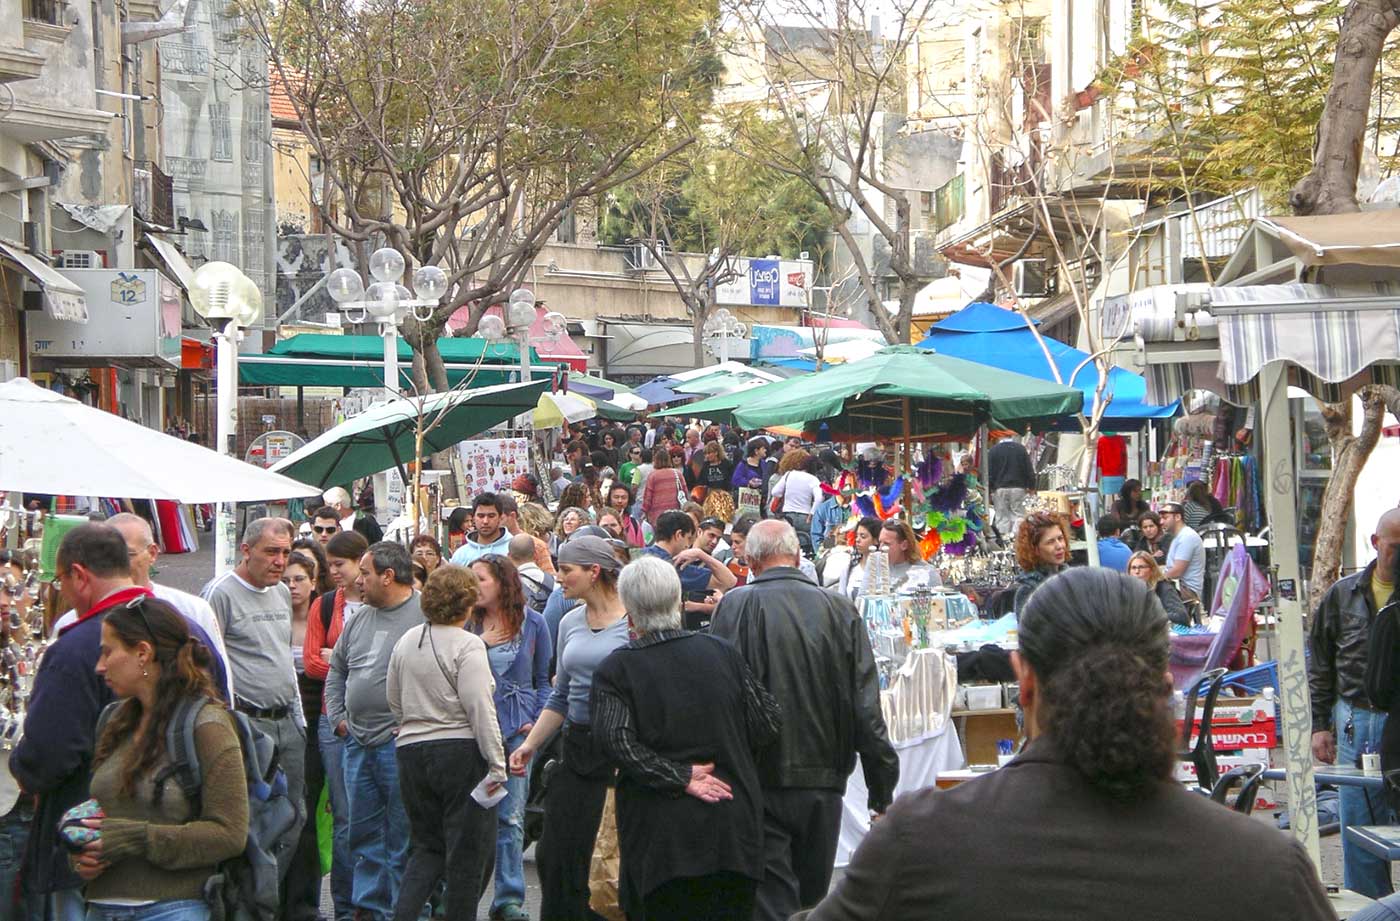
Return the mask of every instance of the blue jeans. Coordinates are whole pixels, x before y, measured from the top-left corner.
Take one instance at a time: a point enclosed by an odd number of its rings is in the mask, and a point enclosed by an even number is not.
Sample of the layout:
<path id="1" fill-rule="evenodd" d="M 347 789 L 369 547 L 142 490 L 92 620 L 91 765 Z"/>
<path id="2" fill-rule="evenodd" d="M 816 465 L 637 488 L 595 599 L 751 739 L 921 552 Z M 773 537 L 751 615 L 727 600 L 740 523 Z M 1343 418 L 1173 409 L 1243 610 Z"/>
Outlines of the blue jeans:
<path id="1" fill-rule="evenodd" d="M 349 844 L 349 809 L 344 766 L 344 740 L 334 734 L 324 713 L 319 719 L 317 730 L 321 755 L 327 781 L 328 797 L 333 819 L 331 889 L 335 921 L 349 921 L 354 911 L 352 896 L 353 865 Z"/>
<path id="2" fill-rule="evenodd" d="M 53 921 L 83 921 L 87 916 L 86 907 L 81 888 L 55 890 L 49 894 L 48 899 Z"/>
<path id="3" fill-rule="evenodd" d="M 1400 896 L 1393 895 L 1372 903 L 1350 916 L 1350 921 L 1400 921 Z"/>
<path id="4" fill-rule="evenodd" d="M 346 789 L 350 800 L 348 846 L 355 858 L 351 899 L 355 908 L 375 921 L 389 918 L 393 913 L 407 861 L 409 842 L 409 826 L 400 791 L 394 740 L 372 747 L 363 746 L 352 737 L 346 737 L 344 758 Z"/>
<path id="5" fill-rule="evenodd" d="M 202 900 L 165 900 L 142 906 L 87 904 L 86 921 L 209 921 L 210 911 L 208 904 Z"/>
<path id="6" fill-rule="evenodd" d="M 491 906 L 492 913 L 508 905 L 523 906 L 525 899 L 525 887 L 523 863 L 523 850 L 524 838 L 523 819 L 528 789 L 528 777 L 510 774 L 506 783 L 506 796 L 497 806 L 496 860 L 494 874 L 494 894 Z M 518 733 L 505 741 L 507 758 L 523 743 L 526 735 Z"/>
<path id="7" fill-rule="evenodd" d="M 1347 842 L 1344 830 L 1349 826 L 1393 824 L 1394 819 L 1383 792 L 1368 793 L 1364 788 L 1349 785 L 1340 787 L 1340 821 L 1343 844 L 1344 886 L 1374 900 L 1393 893 L 1389 863 Z M 1378 751 L 1386 714 L 1376 711 L 1354 707 L 1346 701 L 1339 701 L 1334 707 L 1334 724 L 1337 746 L 1337 765 L 1350 766 L 1355 765 L 1357 753 L 1369 742 Z M 1349 719 L 1353 728 L 1349 739 L 1346 729 Z"/>

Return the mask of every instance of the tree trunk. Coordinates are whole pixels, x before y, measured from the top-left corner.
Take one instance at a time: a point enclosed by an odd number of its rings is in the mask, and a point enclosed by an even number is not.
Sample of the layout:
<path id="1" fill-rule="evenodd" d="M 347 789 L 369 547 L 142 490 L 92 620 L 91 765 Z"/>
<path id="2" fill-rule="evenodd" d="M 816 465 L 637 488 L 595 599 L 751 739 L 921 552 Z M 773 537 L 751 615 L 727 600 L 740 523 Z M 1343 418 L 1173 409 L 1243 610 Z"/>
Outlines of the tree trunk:
<path id="1" fill-rule="evenodd" d="M 1332 471 L 1322 499 L 1310 578 L 1309 607 L 1314 611 L 1326 592 L 1340 576 L 1341 560 L 1347 527 L 1351 517 L 1355 485 L 1360 473 L 1379 440 L 1387 410 L 1393 413 L 1400 409 L 1400 391 L 1384 386 L 1367 386 L 1360 391 L 1363 413 L 1360 433 L 1353 435 L 1351 404 L 1321 404 L 1333 458 Z"/>
<path id="2" fill-rule="evenodd" d="M 414 354 L 414 379 L 416 383 L 420 362 L 425 372 L 428 392 L 446 392 L 450 387 L 444 363 L 437 345 L 437 340 L 446 326 L 446 318 L 434 317 L 425 322 L 411 317 L 404 323 L 404 334 Z"/>
<path id="3" fill-rule="evenodd" d="M 1290 195 L 1290 203 L 1293 213 L 1303 215 L 1357 212 L 1356 186 L 1377 67 L 1387 37 L 1400 23 L 1400 0 L 1351 0 L 1342 20 L 1332 79 L 1319 125 L 1312 171 L 1295 185 Z"/>

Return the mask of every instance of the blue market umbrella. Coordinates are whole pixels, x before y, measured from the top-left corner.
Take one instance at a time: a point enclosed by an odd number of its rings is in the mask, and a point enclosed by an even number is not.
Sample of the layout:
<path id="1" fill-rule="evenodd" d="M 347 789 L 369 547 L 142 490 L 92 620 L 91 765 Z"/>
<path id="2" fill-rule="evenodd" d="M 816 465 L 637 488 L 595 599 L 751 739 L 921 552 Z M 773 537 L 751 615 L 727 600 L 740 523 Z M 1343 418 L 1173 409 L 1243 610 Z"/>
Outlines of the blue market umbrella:
<path id="1" fill-rule="evenodd" d="M 668 377 L 659 377 L 651 380 L 638 387 L 634 391 L 635 395 L 646 400 L 649 405 L 662 405 L 690 398 L 694 395 L 678 393 L 670 387 L 675 381 Z"/>
<path id="2" fill-rule="evenodd" d="M 991 304 L 975 302 L 931 327 L 928 336 L 917 345 L 942 354 L 1052 382 L 1055 375 L 1046 359 L 1047 350 L 1063 382 L 1083 392 L 1086 405 L 1084 412 L 1089 413 L 1100 381 L 1098 365 L 1087 361 L 1089 354 L 1052 338 L 1044 337 L 1044 351 L 1022 316 Z M 1146 403 L 1146 380 L 1125 368 L 1110 368 L 1105 394 L 1112 397 L 1103 417 L 1103 428 L 1108 431 L 1135 429 L 1145 420 L 1170 418 L 1179 411 L 1179 401 L 1164 406 Z"/>

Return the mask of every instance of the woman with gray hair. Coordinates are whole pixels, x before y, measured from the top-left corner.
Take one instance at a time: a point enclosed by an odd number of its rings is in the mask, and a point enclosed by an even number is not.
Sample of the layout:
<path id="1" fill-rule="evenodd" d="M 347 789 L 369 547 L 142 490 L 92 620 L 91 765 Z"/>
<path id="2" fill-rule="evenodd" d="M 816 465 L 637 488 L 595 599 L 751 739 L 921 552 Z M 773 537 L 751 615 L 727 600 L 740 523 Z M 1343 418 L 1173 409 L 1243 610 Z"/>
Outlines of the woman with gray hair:
<path id="1" fill-rule="evenodd" d="M 558 623 L 556 686 L 528 735 L 509 757 L 511 773 L 524 774 L 533 756 L 563 727 L 562 760 L 547 776 L 544 829 L 535 853 L 542 888 L 541 917 L 554 921 L 587 921 L 593 916 L 589 909 L 589 866 L 609 787 L 614 779 L 614 769 L 598 750 L 591 730 L 591 690 L 595 669 L 609 654 L 629 641 L 627 616 L 617 590 L 619 561 L 609 540 L 590 534 L 577 534 L 559 548 L 558 581 L 565 597 L 576 604 Z"/>
<path id="2" fill-rule="evenodd" d="M 629 921 L 746 921 L 753 915 L 755 890 L 764 870 L 764 831 L 756 752 L 778 736 L 779 709 L 775 699 L 757 683 L 734 646 L 712 636 L 681 630 L 681 585 L 674 567 L 655 557 L 642 557 L 625 567 L 617 585 L 636 638 L 608 656 L 593 674 L 593 735 L 604 754 L 619 768 L 616 801 L 621 860 L 619 897 Z"/>

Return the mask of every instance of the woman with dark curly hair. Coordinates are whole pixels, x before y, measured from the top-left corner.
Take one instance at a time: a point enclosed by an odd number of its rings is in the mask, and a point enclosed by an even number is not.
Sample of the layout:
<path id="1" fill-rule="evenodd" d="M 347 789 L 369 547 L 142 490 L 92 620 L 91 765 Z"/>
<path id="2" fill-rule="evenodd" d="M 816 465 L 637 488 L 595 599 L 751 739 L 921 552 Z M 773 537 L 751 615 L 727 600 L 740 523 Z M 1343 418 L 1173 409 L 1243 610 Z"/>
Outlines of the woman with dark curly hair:
<path id="1" fill-rule="evenodd" d="M 571 484 L 561 494 L 558 505 L 559 509 L 575 508 L 584 510 L 589 516 L 591 520 L 596 511 L 592 492 L 584 482 L 576 482 Z"/>
<path id="2" fill-rule="evenodd" d="M 101 809 L 100 817 L 82 820 L 100 835 L 71 857 L 74 870 L 86 883 L 87 919 L 202 921 L 210 916 L 203 889 L 219 862 L 243 853 L 248 829 L 248 803 L 239 738 L 208 672 L 212 660 L 206 647 L 192 637 L 184 617 L 164 601 L 141 597 L 107 612 L 101 627 L 101 650 L 96 669 L 118 698 L 103 714 L 95 748 L 90 793 Z M 190 704 L 198 707 L 194 720 L 194 748 L 202 768 L 199 800 L 186 802 L 177 784 L 161 782 L 170 763 L 165 741 L 171 721 Z"/>
<path id="3" fill-rule="evenodd" d="M 1034 512 L 1023 518 L 1016 534 L 1015 547 L 1017 562 L 1023 571 L 1015 580 L 1014 610 L 1018 612 L 1023 610 L 1032 593 L 1049 578 L 1065 570 L 1068 553 L 1068 536 L 1060 518 L 1046 512 Z"/>
<path id="4" fill-rule="evenodd" d="M 549 666 L 553 653 L 549 631 L 541 614 L 526 607 L 519 571 L 509 558 L 491 553 L 475 561 L 471 567 L 478 583 L 478 600 L 466 628 L 482 637 L 495 684 L 494 700 L 507 758 L 526 739 L 551 693 Z M 496 839 L 495 890 L 489 917 L 503 921 L 521 921 L 529 916 L 524 912 L 525 886 L 523 863 L 525 802 L 527 795 L 527 776 L 510 775 L 506 782 L 507 797 L 498 804 L 498 829 Z"/>
<path id="5" fill-rule="evenodd" d="M 1028 744 L 1006 767 L 949 790 L 925 789 L 902 795 L 862 841 L 837 888 L 808 916 L 808 921 L 869 921 L 910 918 L 996 918 L 1002 921 L 1065 921 L 1098 918 L 1321 921 L 1335 916 L 1314 868 L 1298 841 L 1188 791 L 1173 780 L 1177 731 L 1172 714 L 1167 621 L 1151 591 L 1141 581 L 1101 568 L 1078 568 L 1047 581 L 1020 612 L 1018 648 L 1010 658 L 1019 683 Z M 1243 875 L 1222 853 L 1250 853 L 1253 872 Z M 976 872 L 977 885 L 966 885 L 967 873 Z"/>

